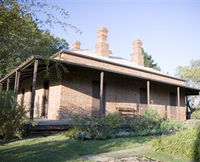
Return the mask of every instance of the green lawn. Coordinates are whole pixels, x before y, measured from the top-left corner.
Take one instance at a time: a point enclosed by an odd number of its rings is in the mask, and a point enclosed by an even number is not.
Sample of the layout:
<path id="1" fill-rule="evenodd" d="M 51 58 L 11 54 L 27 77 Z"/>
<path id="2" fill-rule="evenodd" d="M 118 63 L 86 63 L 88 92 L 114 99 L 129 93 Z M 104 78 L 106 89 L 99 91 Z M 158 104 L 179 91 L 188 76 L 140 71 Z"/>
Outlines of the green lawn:
<path id="1" fill-rule="evenodd" d="M 139 137 L 125 138 L 121 138 L 106 140 L 77 141 L 69 139 L 62 134 L 58 134 L 53 136 L 43 137 L 34 137 L 16 141 L 4 142 L 0 142 L 0 161 L 27 161 L 25 162 L 32 161 L 79 161 L 77 160 L 83 161 L 80 156 L 88 154 L 93 154 L 112 151 L 121 150 L 143 145 L 148 145 L 151 140 L 156 137 Z M 145 154 L 150 157 L 158 158 L 158 159 L 166 156 L 165 154 L 158 157 L 155 157 L 158 155 L 151 152 Z"/>
<path id="2" fill-rule="evenodd" d="M 193 160 L 186 159 L 181 157 L 177 157 L 167 154 L 163 152 L 152 151 L 146 152 L 145 152 L 141 154 L 147 157 L 149 157 L 153 159 L 159 160 L 163 162 L 190 162 Z"/>

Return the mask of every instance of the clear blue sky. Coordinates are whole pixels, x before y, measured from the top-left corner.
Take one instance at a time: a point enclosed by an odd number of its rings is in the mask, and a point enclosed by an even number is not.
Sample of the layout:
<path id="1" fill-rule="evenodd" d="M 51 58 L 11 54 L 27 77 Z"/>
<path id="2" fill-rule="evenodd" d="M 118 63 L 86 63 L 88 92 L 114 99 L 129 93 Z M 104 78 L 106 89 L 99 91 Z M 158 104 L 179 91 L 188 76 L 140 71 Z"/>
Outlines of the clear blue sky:
<path id="1" fill-rule="evenodd" d="M 94 49 L 96 42 L 96 32 L 97 28 L 103 26 L 107 27 L 109 31 L 108 36 L 108 41 L 110 45 L 110 48 L 115 55 L 129 59 L 132 52 L 132 41 L 136 39 L 141 39 L 143 42 L 143 47 L 154 59 L 159 65 L 164 72 L 168 72 L 174 74 L 177 66 L 189 65 L 191 60 L 200 59 L 200 0 L 48 0 L 46 2 L 55 4 L 70 12 L 70 18 L 66 19 L 65 21 L 74 25 L 80 29 L 84 33 L 80 34 L 75 33 L 75 31 L 69 28 L 66 34 L 60 27 L 56 26 L 50 30 L 54 35 L 67 40 L 67 42 L 71 44 L 74 40 L 80 40 L 82 45 L 80 46 L 84 49 Z"/>

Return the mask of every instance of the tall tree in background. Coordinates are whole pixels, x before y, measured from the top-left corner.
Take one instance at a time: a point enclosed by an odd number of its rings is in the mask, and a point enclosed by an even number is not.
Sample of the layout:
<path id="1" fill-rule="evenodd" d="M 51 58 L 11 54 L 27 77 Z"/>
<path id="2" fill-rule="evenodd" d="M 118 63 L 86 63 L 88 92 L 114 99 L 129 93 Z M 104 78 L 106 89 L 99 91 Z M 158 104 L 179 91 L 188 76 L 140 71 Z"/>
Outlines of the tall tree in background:
<path id="1" fill-rule="evenodd" d="M 151 55 L 144 51 L 144 50 L 143 48 L 144 60 L 144 65 L 145 67 L 149 67 L 156 70 L 160 71 L 161 70 L 157 63 L 155 63 Z"/>
<path id="2" fill-rule="evenodd" d="M 40 55 L 45 57 L 49 57 L 52 54 L 64 48 L 68 48 L 68 43 L 64 40 L 53 36 L 46 30 L 42 30 L 41 27 L 48 24 L 51 25 L 54 23 L 58 23 L 64 27 L 69 26 L 72 28 L 74 27 L 69 24 L 63 23 L 56 18 L 52 15 L 44 10 L 42 9 L 45 7 L 49 7 L 56 10 L 60 11 L 63 17 L 67 17 L 68 13 L 63 10 L 63 9 L 56 6 L 51 5 L 31 0 L 4 0 L 0 2 L 0 48 L 0 78 L 1 78 L 22 62 L 32 55 Z M 38 19 L 35 13 L 40 11 L 45 13 L 47 17 L 45 20 Z"/>
<path id="3" fill-rule="evenodd" d="M 190 86 L 192 86 L 200 88 L 200 60 L 195 60 L 191 61 L 191 62 L 189 66 L 181 66 L 177 67 L 176 71 L 176 75 L 183 79 L 187 80 L 187 84 Z"/>
<path id="4" fill-rule="evenodd" d="M 189 66 L 181 66 L 177 67 L 176 72 L 176 76 L 180 77 L 181 78 L 186 80 L 188 82 L 186 82 L 188 86 L 192 86 L 198 88 L 200 88 L 200 60 L 195 60 L 191 61 L 191 62 Z M 188 99 L 189 103 L 190 101 L 190 106 L 194 107 L 195 106 L 200 105 L 200 97 L 198 96 L 192 96 L 188 97 Z"/>

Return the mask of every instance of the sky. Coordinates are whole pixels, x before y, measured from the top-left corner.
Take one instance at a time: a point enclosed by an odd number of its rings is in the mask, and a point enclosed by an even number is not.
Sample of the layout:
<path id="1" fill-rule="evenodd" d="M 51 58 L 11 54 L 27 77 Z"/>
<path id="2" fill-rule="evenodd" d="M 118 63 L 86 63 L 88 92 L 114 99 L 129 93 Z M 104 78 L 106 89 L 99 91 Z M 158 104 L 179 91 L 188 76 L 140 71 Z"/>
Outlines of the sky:
<path id="1" fill-rule="evenodd" d="M 62 7 L 69 12 L 70 17 L 66 19 L 62 19 L 62 16 L 52 10 L 50 12 L 64 21 L 75 26 L 81 30 L 82 34 L 76 32 L 76 31 L 69 27 L 66 33 L 60 26 L 56 25 L 52 28 L 49 29 L 53 35 L 64 39 L 71 45 L 74 40 L 78 40 L 81 41 L 81 49 L 95 49 L 95 47 L 97 36 L 96 32 L 99 27 L 105 26 L 108 30 L 108 42 L 113 55 L 129 59 L 132 52 L 132 42 L 137 39 L 142 40 L 144 49 L 148 54 L 152 55 L 153 59 L 157 62 L 163 72 L 167 72 L 173 75 L 175 74 L 175 69 L 179 66 L 184 66 L 189 65 L 191 60 L 195 60 L 200 59 L 200 0 L 46 0 L 46 2 Z"/>

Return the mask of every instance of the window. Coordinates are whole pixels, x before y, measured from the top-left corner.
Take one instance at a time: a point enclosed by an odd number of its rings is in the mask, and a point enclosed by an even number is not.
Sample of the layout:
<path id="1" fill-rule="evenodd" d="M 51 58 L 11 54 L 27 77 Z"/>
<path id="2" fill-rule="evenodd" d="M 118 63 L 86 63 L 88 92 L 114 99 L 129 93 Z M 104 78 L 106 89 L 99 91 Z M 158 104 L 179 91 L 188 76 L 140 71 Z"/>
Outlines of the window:
<path id="1" fill-rule="evenodd" d="M 140 88 L 140 103 L 143 104 L 147 104 L 147 89 L 145 88 Z"/>
<path id="2" fill-rule="evenodd" d="M 177 98 L 176 93 L 170 93 L 170 106 L 176 106 L 177 105 L 176 102 Z"/>

